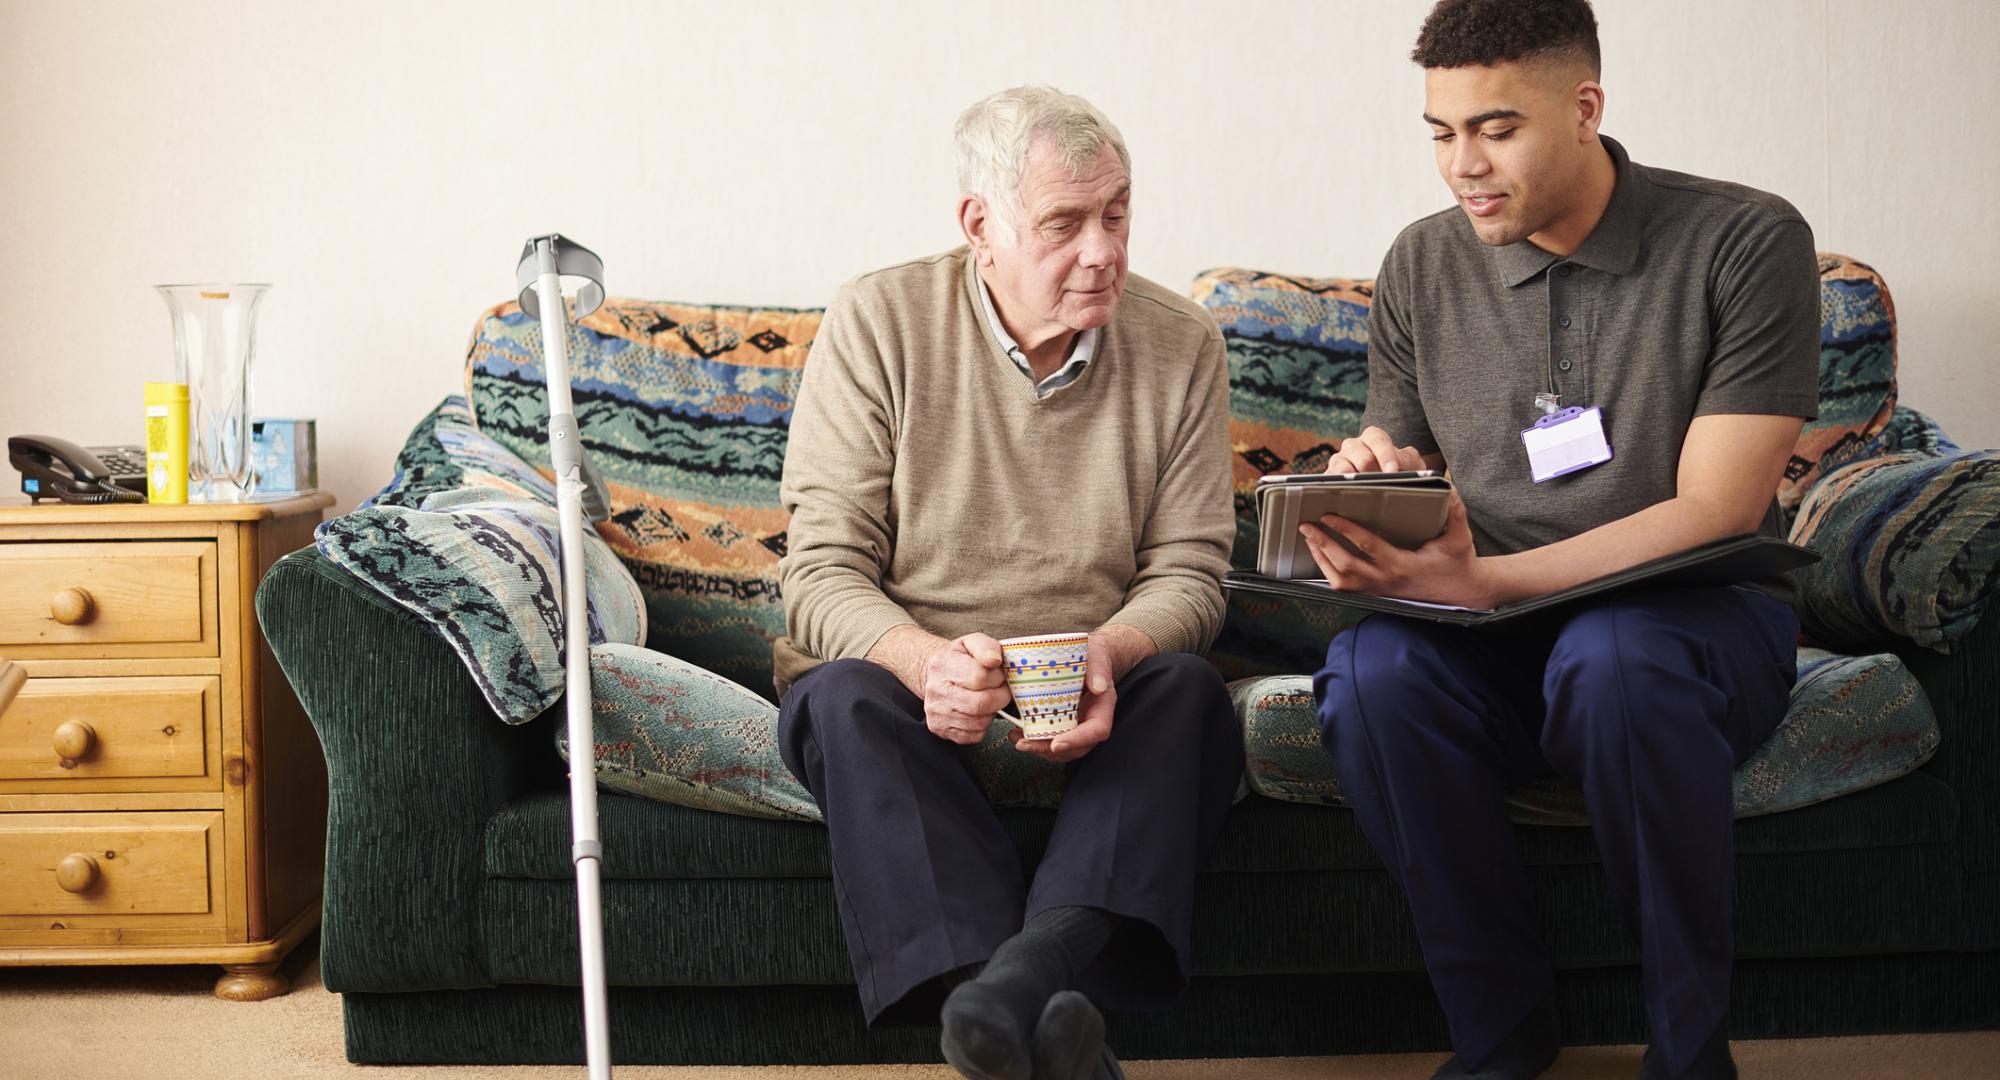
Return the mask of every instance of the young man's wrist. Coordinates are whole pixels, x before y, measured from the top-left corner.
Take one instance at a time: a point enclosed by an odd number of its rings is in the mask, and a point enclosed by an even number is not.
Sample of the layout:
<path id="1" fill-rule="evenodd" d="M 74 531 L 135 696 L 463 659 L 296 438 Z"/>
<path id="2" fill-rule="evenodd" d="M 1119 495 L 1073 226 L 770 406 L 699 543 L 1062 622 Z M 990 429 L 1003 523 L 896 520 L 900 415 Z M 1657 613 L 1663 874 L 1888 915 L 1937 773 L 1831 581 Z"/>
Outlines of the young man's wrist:
<path id="1" fill-rule="evenodd" d="M 1512 555 L 1474 557 L 1473 563 L 1472 594 L 1465 606 L 1478 609 L 1493 609 L 1523 598 L 1529 594 L 1515 577 L 1518 563 Z"/>

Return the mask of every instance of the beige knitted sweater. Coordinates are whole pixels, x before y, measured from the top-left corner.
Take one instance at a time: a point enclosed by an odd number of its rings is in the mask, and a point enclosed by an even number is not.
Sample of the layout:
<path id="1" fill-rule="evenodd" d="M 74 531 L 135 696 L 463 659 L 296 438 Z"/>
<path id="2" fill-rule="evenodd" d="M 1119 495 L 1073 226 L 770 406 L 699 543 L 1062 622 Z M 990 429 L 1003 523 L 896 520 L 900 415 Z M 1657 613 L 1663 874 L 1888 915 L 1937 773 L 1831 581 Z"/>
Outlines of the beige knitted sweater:
<path id="1" fill-rule="evenodd" d="M 1132 274 L 1096 355 L 1076 381 L 1039 399 L 1030 380 L 1008 359 L 983 313 L 968 251 L 962 249 L 863 275 L 842 288 L 828 309 L 809 357 L 790 428 L 780 497 L 791 518 L 780 577 L 789 637 L 776 646 L 777 678 L 786 685 L 819 661 L 864 656 L 886 631 L 909 622 L 948 639 L 979 630 L 997 638 L 1125 624 L 1147 633 L 1162 651 L 1203 651 L 1220 628 L 1224 607 L 1219 586 L 1233 537 L 1224 346 L 1212 319 L 1192 301 Z"/>

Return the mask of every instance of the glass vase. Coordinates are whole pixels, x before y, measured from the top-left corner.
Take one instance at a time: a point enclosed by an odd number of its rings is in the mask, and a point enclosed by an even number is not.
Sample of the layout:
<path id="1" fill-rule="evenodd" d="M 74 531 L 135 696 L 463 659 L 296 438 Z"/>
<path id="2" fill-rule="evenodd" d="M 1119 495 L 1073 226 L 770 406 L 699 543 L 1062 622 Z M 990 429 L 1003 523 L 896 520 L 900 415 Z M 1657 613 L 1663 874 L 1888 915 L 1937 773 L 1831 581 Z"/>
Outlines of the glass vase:
<path id="1" fill-rule="evenodd" d="M 251 494 L 250 443 L 251 425 L 250 376 L 255 354 L 255 323 L 259 303 L 270 286 L 265 284 L 156 285 L 170 310 L 175 340 L 176 380 L 189 386 L 189 499 L 216 502 L 240 501 Z"/>

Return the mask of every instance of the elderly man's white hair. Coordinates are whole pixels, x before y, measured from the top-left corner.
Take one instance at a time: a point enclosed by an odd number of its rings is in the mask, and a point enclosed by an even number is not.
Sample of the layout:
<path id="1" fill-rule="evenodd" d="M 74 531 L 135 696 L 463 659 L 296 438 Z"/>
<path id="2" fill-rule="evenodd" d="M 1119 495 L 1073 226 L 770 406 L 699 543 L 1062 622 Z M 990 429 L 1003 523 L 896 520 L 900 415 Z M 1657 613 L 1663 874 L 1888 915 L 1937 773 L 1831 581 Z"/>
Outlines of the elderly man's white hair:
<path id="1" fill-rule="evenodd" d="M 1021 87 L 996 92 L 966 109 L 955 124 L 954 143 L 957 177 L 961 192 L 978 196 L 991 208 L 1003 242 L 1013 243 L 1022 212 L 1019 188 L 1030 151 L 1037 143 L 1046 142 L 1073 177 L 1080 176 L 1109 145 L 1129 175 L 1130 158 L 1120 133 L 1104 114 L 1083 98 L 1046 87 Z"/>

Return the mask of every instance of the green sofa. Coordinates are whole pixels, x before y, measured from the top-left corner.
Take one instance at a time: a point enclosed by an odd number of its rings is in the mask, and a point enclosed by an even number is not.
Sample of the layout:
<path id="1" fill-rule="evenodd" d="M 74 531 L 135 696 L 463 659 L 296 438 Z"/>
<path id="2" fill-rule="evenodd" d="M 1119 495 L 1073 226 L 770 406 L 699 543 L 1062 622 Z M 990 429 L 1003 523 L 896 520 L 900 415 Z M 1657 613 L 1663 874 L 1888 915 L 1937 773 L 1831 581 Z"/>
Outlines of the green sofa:
<path id="1" fill-rule="evenodd" d="M 326 987 L 343 995 L 348 1057 L 355 1062 L 532 1063 L 582 1059 L 575 905 L 563 764 L 552 746 L 560 705 L 521 725 L 501 723 L 453 649 L 426 623 L 309 547 L 280 560 L 258 590 L 257 617 L 323 743 L 331 782 L 321 964 Z M 1863 791 L 1738 823 L 1738 963 L 1731 1025 L 1738 1038 L 2000 1027 L 2000 612 L 1989 611 L 1944 654 L 1903 640 L 1879 643 L 1902 657 L 1935 710 L 1940 748 L 1920 769 Z M 824 829 L 815 823 L 734 816 L 604 792 L 601 797 L 605 921 L 615 1056 L 621 1063 L 802 1063 L 938 1061 L 935 1030 L 864 1030 L 833 900 Z M 1197 885 L 1195 982 L 1171 1012 L 1111 1017 L 1110 1040 L 1126 1058 L 1287 1055 L 1438 1049 L 1448 1044 L 1402 898 L 1345 810 L 1250 795 L 1235 807 Z M 1585 828 L 1522 824 L 1518 830 L 1559 974 L 1559 1007 L 1572 1043 L 1644 1041 L 1635 940 L 1621 924 Z M 1340 335 L 1300 331 L 1319 316 L 1277 294 L 1280 331 L 1266 340 L 1240 326 L 1245 300 L 1227 288 L 1272 280 L 1209 275 L 1195 289 L 1231 335 L 1240 479 L 1273 467 L 1307 467 L 1333 425 L 1311 433 L 1291 396 L 1262 414 L 1254 384 L 1291 364 L 1353 362 L 1352 311 Z M 735 601 L 764 606 L 726 625 L 707 608 L 714 584 L 677 596 L 689 573 L 638 572 L 649 593 L 653 648 L 697 658 L 732 634 L 750 645 L 714 653 L 713 667 L 754 686 L 754 647 L 769 636 L 776 597 L 738 588 Z M 1300 641 L 1302 623 L 1236 605 L 1216 660 L 1232 676 L 1302 669 L 1325 639 Z M 1872 434 L 1835 431 L 1804 450 L 1794 478 L 1807 484 Z M 678 333 L 702 355 L 731 318 L 694 323 L 677 307 L 634 333 Z M 1004 809 L 1002 817 L 1031 866 L 1054 819 L 1047 809 Z M 474 376 L 468 381 L 482 425 L 532 438 L 533 417 L 507 416 Z M 1366 297 L 1366 284 L 1276 279 L 1302 303 Z M 1351 386 L 1326 389 L 1333 412 L 1359 408 Z M 803 345 L 811 313 L 792 313 L 791 345 Z M 490 335 L 479 334 L 470 361 L 481 368 Z M 1276 338 L 1312 345 L 1277 358 Z"/>

